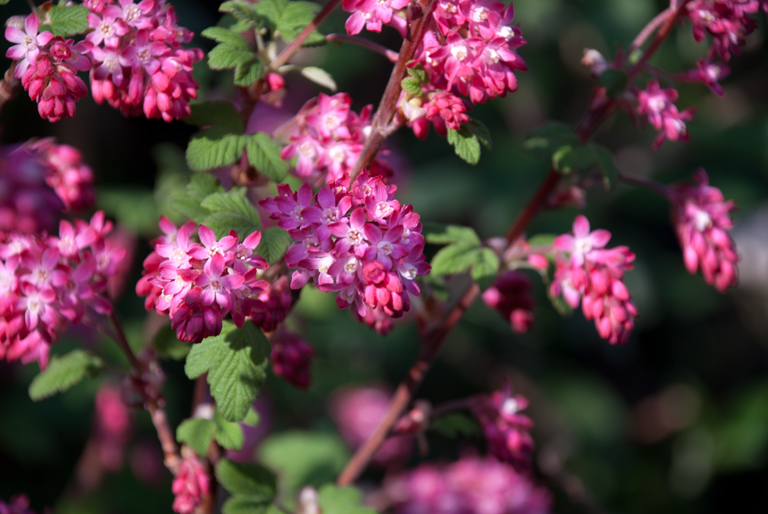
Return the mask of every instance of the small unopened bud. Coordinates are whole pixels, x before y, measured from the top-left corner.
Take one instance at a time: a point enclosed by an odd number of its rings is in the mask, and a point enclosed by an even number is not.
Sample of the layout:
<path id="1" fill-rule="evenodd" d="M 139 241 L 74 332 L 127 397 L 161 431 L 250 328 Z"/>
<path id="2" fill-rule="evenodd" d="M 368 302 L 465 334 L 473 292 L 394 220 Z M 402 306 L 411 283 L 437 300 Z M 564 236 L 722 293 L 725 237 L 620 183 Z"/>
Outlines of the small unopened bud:
<path id="1" fill-rule="evenodd" d="M 596 50 L 585 48 L 583 57 L 581 61 L 581 65 L 588 67 L 595 76 L 600 76 L 609 65 L 601 53 Z"/>
<path id="2" fill-rule="evenodd" d="M 269 87 L 272 92 L 278 91 L 283 88 L 285 84 L 284 80 L 282 76 L 276 73 L 269 73 L 267 79 Z"/>
<path id="3" fill-rule="evenodd" d="M 422 432 L 426 430 L 430 416 L 431 408 L 429 402 L 423 401 L 417 401 L 415 407 L 398 421 L 393 429 L 393 434 L 400 435 L 407 435 Z"/>

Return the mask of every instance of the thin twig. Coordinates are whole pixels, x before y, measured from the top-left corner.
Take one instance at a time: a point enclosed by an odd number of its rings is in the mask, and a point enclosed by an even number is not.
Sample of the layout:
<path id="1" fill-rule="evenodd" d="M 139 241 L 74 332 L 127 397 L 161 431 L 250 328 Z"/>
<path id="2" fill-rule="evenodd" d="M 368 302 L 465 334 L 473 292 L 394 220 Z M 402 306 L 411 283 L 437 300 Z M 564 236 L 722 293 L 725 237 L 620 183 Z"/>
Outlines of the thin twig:
<path id="1" fill-rule="evenodd" d="M 618 180 L 628 183 L 641 186 L 659 194 L 669 201 L 672 201 L 673 193 L 672 189 L 665 185 L 650 179 L 627 174 L 619 173 L 617 176 Z"/>
<path id="2" fill-rule="evenodd" d="M 655 17 L 647 24 L 633 41 L 627 54 L 628 56 L 634 50 L 640 48 L 647 39 L 660 25 L 666 21 L 669 16 L 673 15 L 677 10 L 673 7 L 669 7 Z"/>
<path id="3" fill-rule="evenodd" d="M 274 71 L 287 63 L 295 52 L 299 50 L 304 42 L 312 33 L 341 2 L 341 0 L 330 0 L 318 13 L 315 17 L 302 31 L 294 40 L 290 42 L 268 66 L 268 70 Z"/>
<path id="4" fill-rule="evenodd" d="M 340 34 L 330 34 L 325 37 L 326 41 L 336 43 L 349 43 L 371 50 L 384 56 L 393 63 L 397 62 L 399 55 L 398 53 L 383 46 L 369 40 L 355 36 Z"/>

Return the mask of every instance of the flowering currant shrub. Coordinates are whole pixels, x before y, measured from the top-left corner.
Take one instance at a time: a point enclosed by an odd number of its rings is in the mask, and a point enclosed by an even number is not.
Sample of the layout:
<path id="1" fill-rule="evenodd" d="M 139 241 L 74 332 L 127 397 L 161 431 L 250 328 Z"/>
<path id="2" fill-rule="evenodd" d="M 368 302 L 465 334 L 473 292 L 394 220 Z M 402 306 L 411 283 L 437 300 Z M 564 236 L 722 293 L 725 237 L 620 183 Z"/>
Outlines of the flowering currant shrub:
<path id="1" fill-rule="evenodd" d="M 63 485 L 62 511 L 89 510 L 76 503 L 128 466 L 139 483 L 164 490 L 165 507 L 178 513 L 539 514 L 570 511 L 603 512 L 597 498 L 622 475 L 599 459 L 568 464 L 578 452 L 629 454 L 600 446 L 620 437 L 623 399 L 586 379 L 536 381 L 536 369 L 566 367 L 567 355 L 600 340 L 600 368 L 622 376 L 620 364 L 655 342 L 647 334 L 662 322 L 652 278 L 662 261 L 675 263 L 665 290 L 684 282 L 712 303 L 738 285 L 742 257 L 736 247 L 735 202 L 715 185 L 723 159 L 719 131 L 709 135 L 713 182 L 698 161 L 692 179 L 664 184 L 649 177 L 658 157 L 684 168 L 679 151 L 703 132 L 698 119 L 715 116 L 710 98 L 697 104 L 689 90 L 727 98 L 723 79 L 744 72 L 736 57 L 754 47 L 768 0 L 674 0 L 610 56 L 586 47 L 580 64 L 572 61 L 567 37 L 561 41 L 563 58 L 589 78 L 592 91 L 579 124 L 540 122 L 535 77 L 552 76 L 537 57 L 546 23 L 525 25 L 540 5 L 503 3 L 493 0 L 330 0 L 323 5 L 303 0 L 228 0 L 220 4 L 221 20 L 211 20 L 165 0 L 89 0 L 39 4 L 6 20 L 7 70 L 0 84 L 0 109 L 32 100 L 41 119 L 86 134 L 88 111 L 143 118 L 141 127 L 180 127 L 188 143 L 184 152 L 158 144 L 155 190 L 123 187 L 84 160 L 99 147 L 80 136 L 81 150 L 46 136 L 0 146 L 0 375 L 13 382 L 19 368 L 33 369 L 28 395 L 37 402 L 93 379 L 93 418 L 71 482 Z M 699 494 L 719 468 L 733 470 L 761 451 L 736 445 L 739 425 L 708 420 L 694 427 L 702 402 L 692 386 L 673 386 L 639 400 L 629 415 L 632 437 L 650 444 L 679 434 L 670 453 L 669 485 L 687 498 Z M 631 187 L 655 197 L 626 201 L 653 237 L 626 228 L 606 203 Z M 525 140 L 490 129 L 481 121 L 495 104 L 532 126 Z M 388 73 L 362 76 L 328 42 L 371 51 Z M 0 501 L 0 514 L 30 513 L 39 503 L 23 489 Z M 680 33 L 700 54 L 656 58 L 666 40 Z M 620 146 L 618 135 L 651 125 L 656 139 Z M 650 379 L 626 375 L 627 397 L 639 395 Z M 434 159 L 432 176 L 409 170 L 409 160 Z M 431 143 L 453 146 L 449 161 L 430 155 Z M 341 91 L 321 57 L 328 58 L 351 92 Z M 503 141 L 508 153 L 480 156 L 493 148 L 492 136 Z M 322 34 L 330 15 L 346 33 Z M 179 15 L 193 27 L 210 25 L 197 35 L 180 25 Z M 95 104 L 75 112 L 89 88 Z M 382 94 L 377 104 L 357 105 L 372 92 Z M 2 136 L 18 139 L 15 124 L 7 124 Z M 532 341 L 562 341 L 571 345 L 560 349 Z M 669 241 L 664 257 L 645 257 Z M 457 165 L 480 165 L 472 172 L 455 173 Z M 669 215 L 670 223 L 661 229 L 653 219 Z M 503 351 L 484 342 L 503 338 Z"/>

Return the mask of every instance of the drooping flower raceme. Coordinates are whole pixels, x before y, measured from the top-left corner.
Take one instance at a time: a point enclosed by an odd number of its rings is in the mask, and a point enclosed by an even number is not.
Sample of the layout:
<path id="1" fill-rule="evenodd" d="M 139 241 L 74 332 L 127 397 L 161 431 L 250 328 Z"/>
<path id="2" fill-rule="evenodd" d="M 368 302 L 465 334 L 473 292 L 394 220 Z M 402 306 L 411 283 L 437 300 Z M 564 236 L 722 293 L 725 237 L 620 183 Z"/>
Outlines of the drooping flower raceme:
<path id="1" fill-rule="evenodd" d="M 337 305 L 341 308 L 352 306 L 361 318 L 366 318 L 370 309 L 381 308 L 389 317 L 399 317 L 410 308 L 409 294 L 418 295 L 420 291 L 415 279 L 426 274 L 430 269 L 423 254 L 424 243 L 418 214 L 414 213 L 411 206 L 403 206 L 393 197 L 396 187 L 386 185 L 381 177 L 370 177 L 364 173 L 357 178 L 350 188 L 338 183 L 323 187 L 314 196 L 312 190 L 306 183 L 294 194 L 288 185 L 278 185 L 279 195 L 262 201 L 261 206 L 298 242 L 287 250 L 286 262 L 289 267 L 298 269 L 292 274 L 291 287 L 295 289 L 302 288 L 311 278 L 321 291 L 337 293 Z"/>
<path id="2" fill-rule="evenodd" d="M 652 79 L 647 85 L 646 89 L 637 92 L 638 104 L 638 114 L 646 116 L 653 127 L 660 131 L 653 144 L 653 148 L 657 149 L 665 140 L 676 141 L 686 141 L 690 139 L 685 122 L 691 120 L 696 110 L 693 106 L 680 112 L 674 104 L 678 97 L 678 92 L 674 88 L 661 89 L 659 82 Z"/>
<path id="3" fill-rule="evenodd" d="M 384 491 L 388 498 L 396 507 L 395 511 L 400 514 L 549 514 L 552 501 L 550 493 L 545 489 L 536 486 L 527 475 L 518 473 L 511 467 L 492 458 L 481 458 L 473 456 L 466 456 L 447 466 L 422 465 L 414 470 L 386 480 Z"/>
<path id="4" fill-rule="evenodd" d="M 25 19 L 25 33 L 14 27 L 6 27 L 5 38 L 17 44 L 7 50 L 6 56 L 19 61 L 16 71 L 17 78 L 21 78 L 22 86 L 28 93 L 30 98 L 38 103 L 38 109 L 40 116 L 52 122 L 75 115 L 75 103 L 88 93 L 83 81 L 77 76 L 77 72 L 91 70 L 91 61 L 84 55 L 90 51 L 92 44 L 84 40 L 75 44 L 73 40 L 66 40 L 47 31 L 39 34 L 39 21 L 34 12 Z"/>
<path id="5" fill-rule="evenodd" d="M 172 491 L 175 496 L 173 504 L 173 510 L 179 514 L 190 514 L 194 511 L 195 507 L 201 503 L 204 496 L 210 494 L 210 486 L 207 472 L 198 458 L 192 451 L 185 447 L 183 451 L 183 458 L 179 466 L 178 472 L 173 480 Z"/>
<path id="6" fill-rule="evenodd" d="M 328 182 L 344 179 L 358 158 L 370 130 L 372 105 L 365 106 L 359 115 L 351 110 L 351 98 L 345 93 L 328 96 L 321 93 L 318 97 L 307 102 L 289 123 L 288 128 L 290 143 L 281 151 L 281 157 L 285 160 L 298 157 L 295 172 L 299 177 L 314 181 L 323 178 Z M 372 166 L 372 174 L 390 174 L 391 170 L 385 162 L 376 157 Z"/>
<path id="7" fill-rule="evenodd" d="M 130 0 L 119 0 L 119 5 L 110 0 L 102 2 L 85 3 L 92 12 L 88 16 L 88 24 L 93 31 L 85 37 L 91 45 L 90 55 L 93 61 L 93 69 L 90 76 L 93 97 L 99 103 L 106 101 L 127 116 L 138 116 L 143 113 L 147 118 L 161 118 L 167 122 L 188 116 L 190 112 L 189 101 L 197 98 L 198 83 L 192 77 L 192 65 L 203 58 L 202 50 L 196 48 L 186 49 L 180 45 L 191 42 L 193 33 L 178 25 L 174 8 L 162 0 L 143 0 L 136 5 Z"/>
<path id="8" fill-rule="evenodd" d="M 531 419 L 521 413 L 528 405 L 528 400 L 520 395 L 512 395 L 511 388 L 508 383 L 504 391 L 495 391 L 490 395 L 478 397 L 472 404 L 472 411 L 482 427 L 483 433 L 488 443 L 490 453 L 497 458 L 514 466 L 517 470 L 522 471 L 529 469 L 534 445 L 533 440 L 529 433 L 533 426 Z"/>
<path id="9" fill-rule="evenodd" d="M 686 5 L 682 14 L 692 22 L 694 39 L 700 43 L 708 33 L 713 38 L 712 47 L 708 55 L 716 54 L 726 61 L 730 59 L 731 54 L 739 54 L 739 47 L 745 44 L 745 36 L 754 31 L 758 24 L 750 15 L 757 13 L 767 5 L 761 0 L 693 0 Z"/>
<path id="10" fill-rule="evenodd" d="M 288 277 L 283 275 L 273 283 L 259 295 L 253 304 L 250 316 L 254 324 L 262 328 L 263 332 L 273 332 L 286 317 L 292 308 L 293 300 Z"/>
<path id="11" fill-rule="evenodd" d="M 272 350 L 270 356 L 274 373 L 300 389 L 306 389 L 311 383 L 311 361 L 315 354 L 313 348 L 299 336 L 282 329 L 276 332 L 271 340 Z"/>
<path id="12" fill-rule="evenodd" d="M 44 237 L 11 233 L 0 247 L 0 287 L 2 291 L 0 305 L 0 356 L 10 361 L 21 360 L 24 364 L 36 360 L 43 369 L 47 364 L 51 346 L 68 327 L 80 321 L 88 309 L 105 314 L 111 313 L 111 305 L 105 296 L 108 277 L 115 273 L 118 263 L 125 257 L 125 249 L 112 246 L 106 238 L 112 228 L 112 223 L 105 221 L 103 212 L 97 212 L 89 223 L 78 220 L 73 224 L 61 221 L 58 237 Z"/>
<path id="13" fill-rule="evenodd" d="M 436 29 L 427 31 L 417 53 L 413 66 L 420 65 L 426 70 L 431 85 L 447 92 L 455 91 L 468 98 L 474 103 L 481 103 L 517 90 L 517 80 L 513 71 L 526 71 L 526 64 L 515 50 L 526 44 L 519 27 L 510 25 L 514 17 L 514 8 L 493 0 L 440 0 L 433 14 Z"/>
<path id="14" fill-rule="evenodd" d="M 575 220 L 573 226 L 573 233 L 559 236 L 554 240 L 555 258 L 555 271 L 550 290 L 553 297 L 561 297 L 573 308 L 577 308 L 581 302 L 583 315 L 588 319 L 594 319 L 599 335 L 613 344 L 626 343 L 634 327 L 634 318 L 638 315 L 637 310 L 623 281 L 624 272 L 631 269 L 635 255 L 624 246 L 609 249 L 605 248 L 612 234 L 605 230 L 598 230 L 591 232 L 588 220 L 580 214 Z"/>
<path id="15" fill-rule="evenodd" d="M 370 31 L 381 32 L 382 24 L 388 24 L 392 20 L 393 16 L 398 17 L 392 12 L 405 8 L 408 4 L 410 0 L 344 0 L 342 6 L 344 10 L 353 14 L 347 20 L 345 26 L 347 33 L 352 35 L 360 33 L 364 27 Z"/>
<path id="16" fill-rule="evenodd" d="M 701 169 L 693 175 L 695 184 L 681 183 L 674 186 L 672 194 L 672 217 L 679 241 L 683 249 L 684 261 L 687 269 L 692 275 L 700 268 L 705 281 L 713 286 L 721 292 L 725 292 L 728 287 L 735 287 L 737 283 L 737 265 L 739 258 L 732 240 L 728 232 L 733 226 L 729 211 L 735 209 L 734 201 L 725 201 L 723 194 L 719 189 L 709 185 L 709 179 L 705 170 Z"/>
<path id="17" fill-rule="evenodd" d="M 138 295 L 147 297 L 144 307 L 170 317 L 172 328 L 177 331 L 177 336 L 181 341 L 199 342 L 206 337 L 218 335 L 222 328 L 222 318 L 229 313 L 237 326 L 242 327 L 256 299 L 270 284 L 257 278 L 257 271 L 268 267 L 267 262 L 254 252 L 262 233 L 255 231 L 238 244 L 238 234 L 233 231 L 218 240 L 210 228 L 190 221 L 177 229 L 170 221 L 163 217 L 159 223 L 164 235 L 152 242 L 155 250 L 144 260 L 143 276 L 135 287 Z M 196 229 L 201 243 L 194 242 L 191 238 Z"/>

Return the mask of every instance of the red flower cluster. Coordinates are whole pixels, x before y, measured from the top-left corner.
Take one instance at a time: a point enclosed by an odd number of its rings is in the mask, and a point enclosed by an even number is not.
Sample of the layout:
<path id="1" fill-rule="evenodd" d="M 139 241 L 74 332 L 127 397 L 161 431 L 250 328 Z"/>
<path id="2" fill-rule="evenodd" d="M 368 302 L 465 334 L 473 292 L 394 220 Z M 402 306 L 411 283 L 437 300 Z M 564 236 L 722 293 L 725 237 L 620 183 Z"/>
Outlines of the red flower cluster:
<path id="1" fill-rule="evenodd" d="M 424 243 L 418 214 L 414 213 L 411 206 L 403 206 L 393 197 L 396 187 L 386 185 L 381 177 L 371 177 L 362 173 L 349 188 L 337 182 L 321 188 L 316 195 L 306 183 L 294 194 L 288 185 L 278 185 L 279 195 L 262 201 L 260 204 L 298 243 L 289 248 L 285 259 L 289 267 L 299 269 L 292 274 L 291 288 L 298 289 L 312 279 L 321 291 L 338 293 L 337 304 L 341 309 L 353 305 L 360 318 L 366 318 L 369 310 L 380 308 L 390 317 L 399 317 L 411 307 L 408 293 L 418 295 L 420 291 L 415 279 L 426 274 L 430 268 L 423 253 Z"/>
<path id="2" fill-rule="evenodd" d="M 482 298 L 488 306 L 498 311 L 505 319 L 509 321 L 513 330 L 520 334 L 527 332 L 532 328 L 534 321 L 534 315 L 533 311 L 535 304 L 532 292 L 532 284 L 530 278 L 520 271 L 509 271 L 497 279 L 494 284 L 483 293 Z"/>
<path id="3" fill-rule="evenodd" d="M 274 373 L 300 389 L 306 389 L 311 383 L 311 360 L 315 354 L 313 348 L 298 335 L 280 329 L 271 339 L 272 350 L 270 357 Z"/>
<path id="4" fill-rule="evenodd" d="M 159 223 L 164 235 L 153 242 L 155 250 L 145 259 L 143 275 L 136 287 L 137 294 L 147 297 L 144 304 L 147 310 L 154 309 L 160 314 L 169 316 L 179 339 L 183 341 L 200 342 L 206 337 L 218 335 L 222 328 L 222 318 L 230 312 L 236 326 L 241 327 L 251 312 L 256 296 L 270 285 L 265 281 L 257 279 L 257 271 L 268 267 L 267 261 L 253 252 L 261 239 L 261 232 L 255 231 L 239 244 L 237 233 L 232 231 L 218 241 L 212 229 L 202 225 L 198 228 L 194 222 L 188 222 L 178 229 L 164 216 Z M 191 238 L 196 228 L 201 243 L 193 242 Z"/>
<path id="5" fill-rule="evenodd" d="M 508 384 L 504 391 L 497 391 L 488 396 L 481 396 L 472 405 L 472 412 L 479 421 L 488 444 L 490 453 L 501 461 L 511 464 L 517 469 L 521 471 L 529 469 L 534 445 L 533 440 L 529 433 L 533 426 L 531 419 L 519 412 L 528 407 L 528 400 L 520 395 L 512 395 L 511 388 Z"/>
<path id="6" fill-rule="evenodd" d="M 89 224 L 77 219 L 73 225 L 66 221 L 61 222 L 58 237 L 44 237 L 12 233 L 0 248 L 0 357 L 12 361 L 18 359 L 25 363 L 37 360 L 41 368 L 45 368 L 49 358 L 50 347 L 64 330 L 82 319 L 88 308 L 106 314 L 111 312 L 111 305 L 105 295 L 108 278 L 116 273 L 118 265 L 126 253 L 125 249 L 113 246 L 105 238 L 112 228 L 111 222 L 105 221 L 103 212 L 96 212 Z"/>

